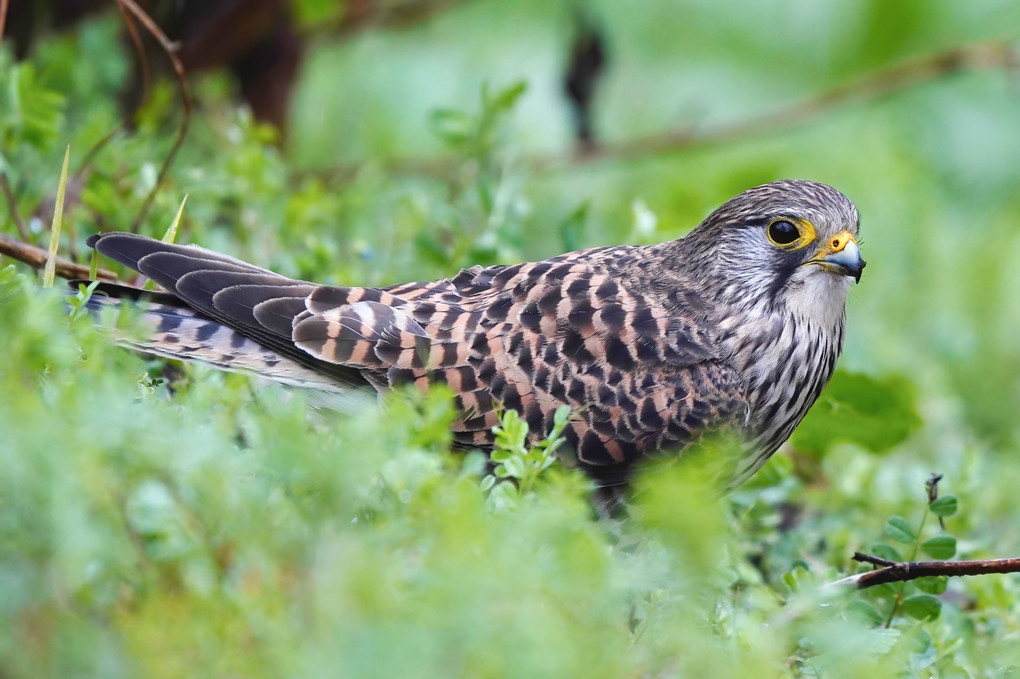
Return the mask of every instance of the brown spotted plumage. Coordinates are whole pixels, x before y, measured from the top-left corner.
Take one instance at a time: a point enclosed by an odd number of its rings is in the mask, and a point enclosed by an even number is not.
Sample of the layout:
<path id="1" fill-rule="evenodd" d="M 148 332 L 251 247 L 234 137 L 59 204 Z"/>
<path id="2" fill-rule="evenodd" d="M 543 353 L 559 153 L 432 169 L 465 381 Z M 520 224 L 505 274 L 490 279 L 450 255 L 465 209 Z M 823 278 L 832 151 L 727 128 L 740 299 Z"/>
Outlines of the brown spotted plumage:
<path id="1" fill-rule="evenodd" d="M 549 431 L 556 408 L 566 404 L 575 412 L 565 433 L 577 461 L 597 480 L 609 484 L 626 478 L 634 461 L 659 450 L 679 450 L 708 431 L 735 426 L 748 440 L 748 453 L 737 472 L 739 479 L 751 474 L 787 438 L 830 378 L 842 344 L 845 296 L 850 277 L 859 278 L 863 264 L 856 245 L 857 211 L 847 198 L 828 186 L 804 181 L 780 181 L 750 190 L 727 202 L 684 239 L 653 246 L 602 247 L 570 253 L 540 262 L 466 269 L 450 279 L 377 288 L 323 286 L 287 278 L 218 253 L 123 233 L 96 235 L 88 243 L 98 251 L 146 275 L 168 291 L 142 297 L 153 334 L 131 345 L 165 356 L 203 360 L 228 369 L 250 370 L 285 383 L 328 389 L 370 386 L 380 390 L 406 383 L 423 390 L 442 382 L 454 391 L 461 414 L 453 426 L 455 442 L 466 447 L 490 448 L 499 408 L 517 409 L 537 436 Z M 124 297 L 125 290 L 106 285 L 105 292 Z"/>

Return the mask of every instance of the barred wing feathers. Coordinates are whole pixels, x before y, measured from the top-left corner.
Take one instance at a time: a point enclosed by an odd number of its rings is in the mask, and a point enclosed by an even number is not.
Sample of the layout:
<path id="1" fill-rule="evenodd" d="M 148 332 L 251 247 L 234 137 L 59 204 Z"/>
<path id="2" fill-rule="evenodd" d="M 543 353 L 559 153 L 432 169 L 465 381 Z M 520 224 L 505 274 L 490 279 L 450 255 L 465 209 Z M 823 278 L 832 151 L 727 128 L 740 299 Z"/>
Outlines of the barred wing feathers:
<path id="1" fill-rule="evenodd" d="M 681 447 L 713 425 L 741 418 L 747 410 L 736 375 L 715 356 L 713 337 L 704 319 L 676 304 L 668 310 L 628 278 L 628 266 L 645 254 L 641 248 L 597 248 L 528 264 L 466 269 L 451 279 L 376 288 L 322 286 L 290 279 L 220 254 L 192 246 L 170 245 L 136 235 L 113 233 L 92 238 L 89 244 L 104 254 L 150 277 L 200 315 L 304 368 L 342 384 L 388 387 L 409 382 L 424 390 L 438 381 L 450 385 L 464 414 L 454 425 L 455 442 L 467 446 L 490 447 L 499 406 L 519 410 L 534 432 L 548 432 L 557 407 L 567 403 L 576 413 L 565 433 L 583 465 L 593 467 L 622 468 L 647 451 Z M 165 355 L 173 355 L 173 347 L 161 347 Z"/>

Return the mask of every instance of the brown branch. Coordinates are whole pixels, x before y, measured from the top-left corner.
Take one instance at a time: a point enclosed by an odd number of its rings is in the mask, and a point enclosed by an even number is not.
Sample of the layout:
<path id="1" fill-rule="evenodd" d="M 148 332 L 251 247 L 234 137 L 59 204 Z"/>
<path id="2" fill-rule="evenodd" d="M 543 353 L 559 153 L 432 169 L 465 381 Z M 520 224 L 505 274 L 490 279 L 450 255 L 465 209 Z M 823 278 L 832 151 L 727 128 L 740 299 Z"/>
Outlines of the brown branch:
<path id="1" fill-rule="evenodd" d="M 955 577 L 999 573 L 1009 573 L 1020 572 L 1020 557 L 984 560 L 955 561 L 895 562 L 856 551 L 853 557 L 855 561 L 871 563 L 882 567 L 868 572 L 856 574 L 829 584 L 832 585 L 852 585 L 859 589 L 864 589 L 887 583 L 908 581 L 924 577 L 939 576 Z"/>
<path id="2" fill-rule="evenodd" d="M 141 223 L 145 219 L 158 192 L 173 162 L 185 139 L 191 121 L 192 103 L 185 70 L 177 54 L 177 45 L 171 41 L 147 13 L 132 0 L 117 0 L 122 9 L 128 10 L 160 44 L 166 53 L 175 71 L 184 107 L 184 113 L 177 137 L 157 176 L 157 180 L 144 201 L 143 205 L 131 226 L 131 232 L 137 232 Z"/>
<path id="3" fill-rule="evenodd" d="M 0 234 L 0 254 L 5 255 L 28 264 L 37 270 L 45 267 L 49 252 L 45 249 L 19 241 L 4 234 Z M 72 279 L 88 279 L 90 271 L 88 266 L 80 265 L 64 257 L 57 256 L 55 262 L 55 273 L 63 278 Z M 116 282 L 117 276 L 114 272 L 100 268 L 97 272 L 97 278 Z"/>
<path id="4" fill-rule="evenodd" d="M 606 160 L 627 160 L 679 152 L 725 143 L 735 142 L 779 132 L 811 121 L 841 106 L 873 100 L 892 93 L 962 71 L 995 70 L 1020 70 L 1020 53 L 1008 42 L 993 40 L 946 49 L 882 68 L 784 108 L 733 123 L 703 130 L 696 129 L 692 126 L 612 144 L 596 145 L 585 151 L 566 156 L 554 154 L 538 154 L 524 157 L 522 161 L 539 171 Z M 455 157 L 395 158 L 381 161 L 383 166 L 394 171 L 412 174 L 442 175 L 454 170 L 461 161 Z M 343 181 L 357 171 L 359 163 L 336 166 L 322 171 L 327 177 Z"/>
<path id="5" fill-rule="evenodd" d="M 118 1 L 118 7 L 122 15 L 129 38 L 138 60 L 142 81 L 142 90 L 136 111 L 148 100 L 149 96 L 151 81 L 151 77 L 148 58 L 137 27 L 132 19 L 132 15 L 124 3 Z"/>
<path id="6" fill-rule="evenodd" d="M 0 0 L 0 47 L 2 47 L 3 38 L 6 21 L 8 10 L 8 0 Z"/>
<path id="7" fill-rule="evenodd" d="M 841 84 L 789 107 L 700 133 L 687 129 L 638 139 L 614 146 L 597 148 L 592 152 L 578 156 L 575 160 L 579 162 L 606 159 L 626 159 L 676 151 L 755 137 L 780 131 L 804 124 L 834 109 L 852 103 L 871 100 L 961 71 L 1004 69 L 1020 70 L 1020 55 L 1010 43 L 994 40 L 944 50 L 879 69 L 849 82 Z"/>
<path id="8" fill-rule="evenodd" d="M 25 241 L 31 240 L 27 227 L 17 208 L 17 202 L 5 172 L 0 171 L 0 190 L 3 193 L 8 205 L 8 211 L 18 230 L 20 237 Z"/>

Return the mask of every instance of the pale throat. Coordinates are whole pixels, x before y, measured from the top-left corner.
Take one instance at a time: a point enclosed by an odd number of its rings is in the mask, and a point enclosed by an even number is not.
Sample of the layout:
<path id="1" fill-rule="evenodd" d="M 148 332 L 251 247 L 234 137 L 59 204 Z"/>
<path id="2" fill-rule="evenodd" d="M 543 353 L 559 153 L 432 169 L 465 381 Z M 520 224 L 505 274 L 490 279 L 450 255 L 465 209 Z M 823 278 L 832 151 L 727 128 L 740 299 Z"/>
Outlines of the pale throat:
<path id="1" fill-rule="evenodd" d="M 830 273 L 813 264 L 798 270 L 798 275 L 792 276 L 789 284 L 781 293 L 788 311 L 796 318 L 817 327 L 823 332 L 834 332 L 845 324 L 845 304 L 851 281 L 849 277 Z"/>
<path id="2" fill-rule="evenodd" d="M 850 279 L 812 267 L 796 273 L 782 290 L 778 299 L 771 304 L 762 299 L 751 305 L 733 306 L 720 322 L 720 342 L 723 353 L 735 369 L 745 377 L 745 395 L 755 408 L 761 410 L 778 402 L 791 401 L 788 405 L 797 410 L 806 410 L 814 398 L 801 401 L 798 387 L 808 386 L 808 392 L 814 392 L 828 380 L 836 358 L 841 350 L 845 320 L 845 301 Z M 806 374 L 793 374 L 792 366 L 802 366 Z"/>

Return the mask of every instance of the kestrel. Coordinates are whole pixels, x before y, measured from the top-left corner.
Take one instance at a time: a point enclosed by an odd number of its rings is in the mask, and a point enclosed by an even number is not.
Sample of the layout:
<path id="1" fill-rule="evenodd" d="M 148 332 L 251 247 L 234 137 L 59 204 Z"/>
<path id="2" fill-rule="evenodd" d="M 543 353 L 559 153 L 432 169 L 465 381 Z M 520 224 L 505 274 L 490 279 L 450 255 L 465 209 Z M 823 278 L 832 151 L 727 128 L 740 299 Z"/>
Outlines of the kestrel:
<path id="1" fill-rule="evenodd" d="M 97 292 L 135 299 L 151 324 L 151 335 L 132 344 L 146 352 L 174 358 L 201 360 L 226 369 L 250 371 L 283 383 L 328 390 L 363 387 L 383 390 L 408 382 L 423 390 L 440 382 L 453 390 L 461 415 L 452 426 L 456 445 L 491 449 L 500 408 L 517 409 L 536 437 L 549 432 L 557 408 L 567 404 L 574 414 L 564 433 L 573 458 L 598 484 L 613 485 L 627 479 L 635 462 L 658 451 L 681 451 L 709 431 L 735 428 L 748 443 L 734 475 L 738 481 L 750 476 L 791 434 L 831 377 L 844 340 L 846 291 L 865 266 L 856 243 L 859 215 L 851 200 L 833 188 L 816 182 L 787 180 L 752 188 L 727 201 L 684 238 L 656 245 L 595 247 L 536 262 L 464 269 L 451 278 L 377 288 L 329 286 L 291 279 L 202 247 L 169 244 L 130 233 L 100 233 L 87 242 L 99 252 L 147 276 L 167 290 L 154 294 L 104 284 Z"/>

